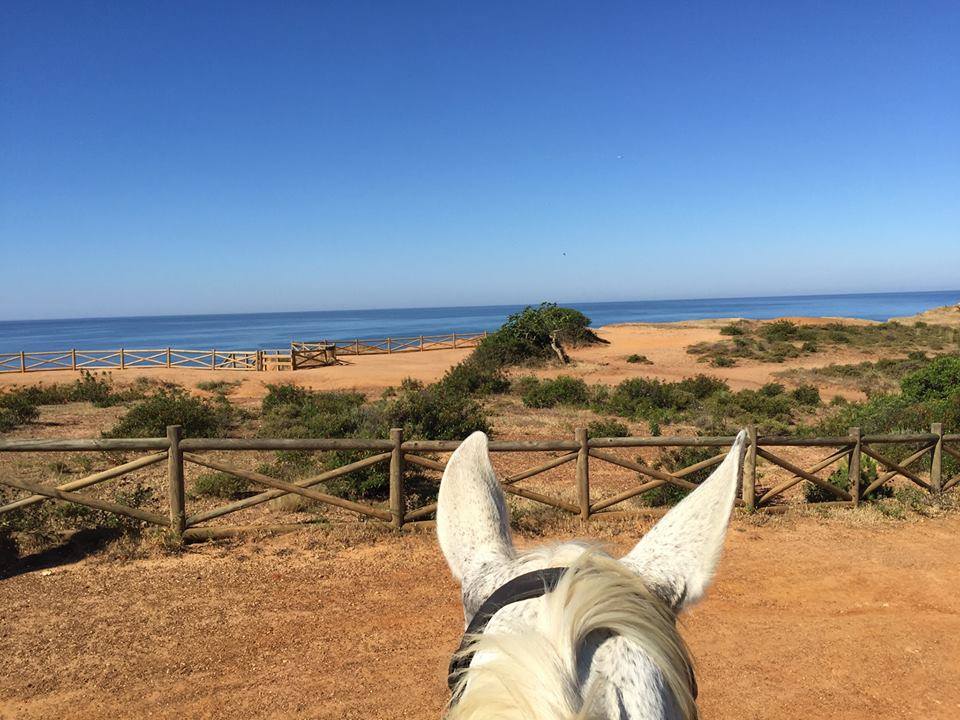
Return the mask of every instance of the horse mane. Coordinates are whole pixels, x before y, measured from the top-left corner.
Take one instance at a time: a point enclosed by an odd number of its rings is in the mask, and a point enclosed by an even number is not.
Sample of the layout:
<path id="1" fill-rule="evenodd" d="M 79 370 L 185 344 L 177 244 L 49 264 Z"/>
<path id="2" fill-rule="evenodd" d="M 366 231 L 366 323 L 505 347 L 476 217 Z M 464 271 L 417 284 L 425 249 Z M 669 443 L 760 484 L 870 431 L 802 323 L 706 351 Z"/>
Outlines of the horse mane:
<path id="1" fill-rule="evenodd" d="M 555 589 L 542 598 L 543 606 L 536 628 L 518 624 L 503 631 L 480 634 L 472 638 L 460 653 L 475 653 L 472 665 L 459 676 L 453 696 L 460 699 L 446 711 L 447 720 L 605 720 L 602 682 L 593 682 L 587 692 L 585 679 L 578 677 L 578 657 L 589 635 L 619 636 L 642 650 L 659 671 L 663 683 L 672 695 L 681 719 L 696 720 L 698 715 L 694 697 L 693 667 L 687 646 L 679 634 L 673 609 L 625 566 L 597 550 L 588 550 L 572 562 Z M 529 554 L 542 557 L 543 547 Z"/>

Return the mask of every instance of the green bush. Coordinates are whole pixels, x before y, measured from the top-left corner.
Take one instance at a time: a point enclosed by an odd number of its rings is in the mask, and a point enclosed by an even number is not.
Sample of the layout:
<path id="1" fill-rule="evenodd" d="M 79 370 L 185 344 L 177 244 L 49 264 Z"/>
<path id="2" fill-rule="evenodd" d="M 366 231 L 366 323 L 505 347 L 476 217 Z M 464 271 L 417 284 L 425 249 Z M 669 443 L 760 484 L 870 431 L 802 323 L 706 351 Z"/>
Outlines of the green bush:
<path id="1" fill-rule="evenodd" d="M 104 437 L 161 437 L 166 435 L 166 428 L 170 425 L 182 425 L 184 436 L 197 437 L 222 437 L 236 421 L 236 413 L 223 397 L 213 401 L 190 396 L 182 387 L 164 388 L 133 405 L 111 430 L 103 433 Z"/>
<path id="2" fill-rule="evenodd" d="M 478 401 L 443 382 L 426 385 L 408 378 L 378 401 L 369 404 L 361 393 L 312 391 L 293 385 L 270 385 L 262 406 L 261 437 L 386 438 L 391 427 L 403 427 L 407 439 L 437 439 L 460 440 L 476 430 L 492 432 L 483 407 Z M 343 466 L 366 457 L 366 453 L 355 451 L 337 451 L 313 455 L 306 453 L 278 453 L 276 461 L 266 473 L 290 480 Z M 326 483 L 330 492 L 344 497 L 377 499 L 385 497 L 389 488 L 387 469 L 382 464 L 356 471 Z"/>
<path id="3" fill-rule="evenodd" d="M 219 394 L 227 394 L 240 385 L 241 381 L 212 380 L 210 381 L 202 381 L 197 383 L 196 387 L 201 390 L 208 392 Z"/>
<path id="4" fill-rule="evenodd" d="M 142 529 L 144 522 L 135 519 L 86 506 L 69 503 L 45 503 L 13 511 L 0 516 L 0 533 L 12 531 L 29 536 L 36 542 L 50 544 L 57 539 L 60 532 L 72 530 L 106 528 L 119 530 L 128 533 Z M 109 499 L 120 504 L 135 508 L 149 506 L 154 498 L 154 489 L 137 482 L 133 487 L 124 487 L 114 490 Z"/>
<path id="5" fill-rule="evenodd" d="M 19 426 L 35 421 L 39 416 L 39 411 L 36 403 L 25 393 L 16 391 L 0 392 L 0 432 L 7 432 Z"/>
<path id="6" fill-rule="evenodd" d="M 602 419 L 589 422 L 587 429 L 587 434 L 589 438 L 607 437 L 619 438 L 617 437 L 630 437 L 629 428 L 624 424 L 613 419 Z"/>
<path id="7" fill-rule="evenodd" d="M 815 386 L 807 384 L 802 384 L 792 390 L 790 394 L 793 399 L 799 404 L 806 407 L 815 407 L 821 405 L 821 399 L 819 391 Z"/>
<path id="8" fill-rule="evenodd" d="M 548 408 L 560 405 L 580 407 L 586 406 L 590 399 L 589 389 L 583 380 L 566 376 L 560 376 L 554 379 L 545 379 L 529 386 L 522 398 L 524 405 L 535 408 Z"/>
<path id="9" fill-rule="evenodd" d="M 267 385 L 268 391 L 261 404 L 261 426 L 259 434 L 263 437 L 314 438 L 384 437 L 383 426 L 366 405 L 366 398 L 362 393 L 345 391 L 316 392 L 291 384 Z"/>
<path id="10" fill-rule="evenodd" d="M 936 358 L 928 362 L 925 366 L 906 376 L 901 382 L 901 388 L 904 396 L 916 401 L 945 400 L 952 398 L 960 398 L 960 356 L 948 356 L 944 355 Z"/>
<path id="11" fill-rule="evenodd" d="M 735 322 L 737 323 L 732 323 L 722 326 L 719 331 L 721 335 L 730 336 L 741 336 L 745 334 L 744 322 Z"/>
<path id="12" fill-rule="evenodd" d="M 626 417 L 660 420 L 689 409 L 708 397 L 727 390 L 727 385 L 721 380 L 704 375 L 698 376 L 671 383 L 655 379 L 633 378 L 623 381 L 613 389 L 606 404 L 609 410 Z"/>
<path id="13" fill-rule="evenodd" d="M 736 363 L 735 359 L 728 355 L 722 354 L 718 354 L 711 359 L 710 364 L 714 367 L 723 368 L 734 367 Z"/>
<path id="14" fill-rule="evenodd" d="M 519 312 L 509 316 L 500 329 L 483 340 L 470 357 L 484 367 L 504 368 L 510 366 L 547 361 L 556 357 L 552 347 L 553 339 L 564 346 L 573 347 L 594 343 L 603 342 L 589 327 L 590 321 L 584 314 L 574 309 L 561 307 L 553 303 L 543 303 L 537 307 L 529 306 Z"/>
<path id="15" fill-rule="evenodd" d="M 800 337 L 800 329 L 794 322 L 787 320 L 779 320 L 772 323 L 761 326 L 760 334 L 768 341 L 786 341 L 795 340 Z"/>
<path id="16" fill-rule="evenodd" d="M 510 387 L 510 383 L 505 374 L 503 369 L 489 358 L 471 355 L 465 360 L 448 370 L 438 384 L 444 386 L 444 390 L 470 396 L 479 395 L 488 395 L 507 391 Z"/>
<path id="17" fill-rule="evenodd" d="M 469 396 L 458 392 L 443 383 L 427 385 L 407 378 L 402 384 L 396 397 L 384 408 L 389 427 L 403 427 L 407 437 L 412 438 L 447 440 L 462 440 L 474 431 L 492 432 L 482 405 Z"/>
<path id="18" fill-rule="evenodd" d="M 633 364 L 639 364 L 652 365 L 653 363 L 647 356 L 639 354 L 631 354 L 626 357 L 626 362 Z"/>
<path id="19" fill-rule="evenodd" d="M 199 475 L 193 483 L 192 491 L 195 496 L 212 497 L 227 499 L 237 499 L 250 493 L 250 485 L 248 481 L 230 474 L 221 472 L 211 472 Z"/>
<path id="20" fill-rule="evenodd" d="M 653 465 L 654 469 L 662 470 L 669 473 L 675 473 L 687 467 L 712 457 L 712 453 L 703 448 L 688 447 L 682 448 L 664 449 Z M 690 492 L 669 482 L 640 494 L 639 498 L 646 505 L 652 507 L 672 506 L 681 501 Z M 713 468 L 708 468 L 696 472 L 683 479 L 697 483 L 701 482 L 708 477 Z M 637 458 L 637 462 L 644 463 L 643 458 Z"/>
<path id="21" fill-rule="evenodd" d="M 879 476 L 876 462 L 868 456 L 861 454 L 861 494 Z M 835 501 L 839 498 L 817 485 L 807 482 L 804 488 L 804 494 L 807 502 L 814 503 Z M 827 480 L 839 489 L 849 492 L 851 488 L 847 464 L 842 464 L 833 471 Z M 893 489 L 886 483 L 867 495 L 862 495 L 862 500 L 869 500 L 892 497 L 894 493 Z"/>

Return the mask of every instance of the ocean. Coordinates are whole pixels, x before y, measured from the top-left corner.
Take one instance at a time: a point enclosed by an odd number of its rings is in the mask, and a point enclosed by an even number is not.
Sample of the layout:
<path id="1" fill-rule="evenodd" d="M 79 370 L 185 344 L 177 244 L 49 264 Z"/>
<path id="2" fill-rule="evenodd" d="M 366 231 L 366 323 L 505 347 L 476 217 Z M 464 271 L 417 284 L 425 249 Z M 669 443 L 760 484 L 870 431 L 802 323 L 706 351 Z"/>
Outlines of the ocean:
<path id="1" fill-rule="evenodd" d="M 490 306 L 199 315 L 95 318 L 17 321 L 0 321 L 0 352 L 38 351 L 71 349 L 166 348 L 233 350 L 283 348 L 295 341 L 365 339 L 496 330 L 508 315 L 523 308 L 522 304 Z M 931 292 L 889 293 L 585 303 L 561 303 L 577 308 L 590 317 L 594 326 L 627 322 L 664 322 L 722 317 L 765 319 L 781 316 L 840 316 L 883 321 L 892 317 L 912 315 L 927 309 L 960 302 L 960 290 Z"/>

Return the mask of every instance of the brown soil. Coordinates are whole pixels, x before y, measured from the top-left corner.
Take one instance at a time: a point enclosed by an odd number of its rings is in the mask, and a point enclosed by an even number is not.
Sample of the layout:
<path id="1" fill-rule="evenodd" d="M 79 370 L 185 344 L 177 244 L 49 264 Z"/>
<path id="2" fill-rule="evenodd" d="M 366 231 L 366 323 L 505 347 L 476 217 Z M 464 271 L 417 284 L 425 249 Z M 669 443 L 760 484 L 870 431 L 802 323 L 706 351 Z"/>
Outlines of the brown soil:
<path id="1" fill-rule="evenodd" d="M 161 555 L 131 560 L 100 554 L 72 564 L 18 574 L 0 583 L 0 718 L 223 718 L 438 718 L 446 698 L 445 666 L 463 628 L 457 592 L 430 532 L 399 535 L 355 524 L 352 531 L 310 532 L 228 545 L 191 546 L 181 557 Z M 960 662 L 960 568 L 952 551 L 960 528 L 959 516 L 895 523 L 862 511 L 838 516 L 735 520 L 715 586 L 704 602 L 684 617 L 683 628 L 697 658 L 703 718 L 847 719 L 960 717 L 960 686 L 951 679 Z M 625 551 L 644 528 L 626 522 L 591 527 L 618 551 Z"/>

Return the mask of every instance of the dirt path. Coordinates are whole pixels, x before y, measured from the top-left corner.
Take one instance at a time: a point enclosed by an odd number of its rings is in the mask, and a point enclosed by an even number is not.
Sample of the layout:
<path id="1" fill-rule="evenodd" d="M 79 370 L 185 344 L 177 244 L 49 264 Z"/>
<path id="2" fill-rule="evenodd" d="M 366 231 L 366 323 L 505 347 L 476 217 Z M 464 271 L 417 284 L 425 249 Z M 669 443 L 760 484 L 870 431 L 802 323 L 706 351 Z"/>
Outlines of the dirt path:
<path id="1" fill-rule="evenodd" d="M 120 561 L 95 557 L 48 571 L 26 572 L 0 582 L 0 718 L 224 718 L 437 718 L 446 699 L 445 666 L 462 630 L 458 596 L 430 532 L 397 537 L 371 528 L 342 534 L 311 532 L 227 546 L 196 546 L 182 556 Z M 960 533 L 960 516 L 905 523 L 881 522 L 850 513 L 844 519 L 776 518 L 761 526 L 736 520 L 716 584 L 707 600 L 684 618 L 684 630 L 698 661 L 703 717 L 709 720 L 755 718 L 875 719 L 960 717 L 960 688 L 953 677 L 960 664 L 960 567 L 954 550 Z M 642 529 L 625 523 L 602 531 L 617 550 L 625 550 Z"/>

